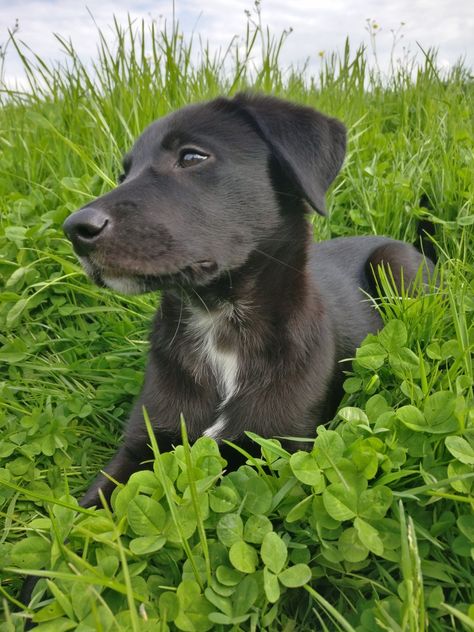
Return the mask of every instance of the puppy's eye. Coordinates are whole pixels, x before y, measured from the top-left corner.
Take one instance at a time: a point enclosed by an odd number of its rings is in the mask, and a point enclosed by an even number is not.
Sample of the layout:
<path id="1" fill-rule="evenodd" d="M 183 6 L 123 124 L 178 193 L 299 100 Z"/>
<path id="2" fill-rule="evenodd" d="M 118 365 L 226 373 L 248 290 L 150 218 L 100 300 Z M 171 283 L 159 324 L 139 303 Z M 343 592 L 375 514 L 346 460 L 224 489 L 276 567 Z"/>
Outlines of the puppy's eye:
<path id="1" fill-rule="evenodd" d="M 191 167 L 201 163 L 208 158 L 208 155 L 196 150 L 192 149 L 183 149 L 180 154 L 178 159 L 177 166 L 183 168 Z"/>

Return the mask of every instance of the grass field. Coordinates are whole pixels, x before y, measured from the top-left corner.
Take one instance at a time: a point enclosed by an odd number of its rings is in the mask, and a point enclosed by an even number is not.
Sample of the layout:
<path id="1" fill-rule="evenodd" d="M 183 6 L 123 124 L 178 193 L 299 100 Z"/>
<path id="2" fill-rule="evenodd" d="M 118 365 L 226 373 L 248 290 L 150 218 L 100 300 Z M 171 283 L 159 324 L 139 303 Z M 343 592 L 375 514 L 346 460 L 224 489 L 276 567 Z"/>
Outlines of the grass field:
<path id="1" fill-rule="evenodd" d="M 474 472 L 473 348 L 474 342 L 474 79 L 461 65 L 440 77 L 434 53 L 428 53 L 417 67 L 396 68 L 383 79 L 367 67 L 367 53 L 358 48 L 327 57 L 319 76 L 280 68 L 279 53 L 283 40 L 251 24 L 244 46 L 215 57 L 172 32 L 156 32 L 153 26 L 116 26 L 117 46 L 111 49 L 103 37 L 94 68 L 84 66 L 67 40 L 68 66 L 53 67 L 13 40 L 23 60 L 30 88 L 22 94 L 2 86 L 0 116 L 0 343 L 0 578 L 1 632 L 21 630 L 28 611 L 16 600 L 23 573 L 42 575 L 29 611 L 42 631 L 176 630 L 373 631 L 473 630 Z M 319 430 L 312 453 L 289 456 L 276 442 L 263 442 L 262 459 L 224 477 L 216 443 L 206 438 L 156 458 L 153 471 L 138 473 L 113 496 L 111 508 L 83 510 L 76 501 L 119 443 L 121 426 L 140 387 L 149 327 L 158 296 L 122 297 L 94 287 L 82 272 L 60 228 L 69 213 L 113 186 L 120 169 L 121 155 L 149 121 L 187 103 L 252 88 L 309 104 L 344 121 L 349 129 L 349 154 L 328 198 L 330 217 L 313 219 L 316 240 L 342 235 L 383 234 L 414 242 L 418 220 L 428 217 L 435 223 L 441 287 L 416 298 L 394 296 L 387 282 L 381 290 L 380 308 L 387 326 L 363 344 L 345 384 L 346 396 L 331 426 Z M 423 195 L 430 208 L 419 207 Z"/>

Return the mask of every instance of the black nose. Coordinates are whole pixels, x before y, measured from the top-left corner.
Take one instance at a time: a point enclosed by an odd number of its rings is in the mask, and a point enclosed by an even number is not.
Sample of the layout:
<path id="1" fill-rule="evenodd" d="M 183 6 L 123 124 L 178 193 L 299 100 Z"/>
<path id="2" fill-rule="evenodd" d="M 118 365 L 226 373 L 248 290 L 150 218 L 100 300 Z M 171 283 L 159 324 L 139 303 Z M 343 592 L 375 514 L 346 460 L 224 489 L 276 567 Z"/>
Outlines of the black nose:
<path id="1" fill-rule="evenodd" d="M 96 246 L 99 238 L 110 223 L 110 218 L 105 212 L 98 208 L 90 207 L 86 207 L 74 213 L 66 219 L 63 225 L 63 229 L 67 236 L 73 244 L 74 248 L 78 255 L 84 256 L 90 253 Z"/>

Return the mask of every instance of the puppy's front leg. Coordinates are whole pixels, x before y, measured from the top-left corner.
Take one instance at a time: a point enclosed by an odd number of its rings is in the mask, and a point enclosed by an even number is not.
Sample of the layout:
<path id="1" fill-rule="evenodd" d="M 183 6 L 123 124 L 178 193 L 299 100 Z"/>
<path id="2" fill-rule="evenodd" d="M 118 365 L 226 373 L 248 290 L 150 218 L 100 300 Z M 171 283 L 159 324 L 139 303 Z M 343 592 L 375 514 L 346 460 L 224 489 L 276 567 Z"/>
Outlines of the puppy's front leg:
<path id="1" fill-rule="evenodd" d="M 153 457 L 148 444 L 150 439 L 146 436 L 132 446 L 126 441 L 120 447 L 110 462 L 105 466 L 104 471 L 107 475 L 119 483 L 126 483 L 132 474 L 137 471 L 146 467 L 143 462 Z M 108 502 L 116 484 L 101 472 L 94 481 L 80 501 L 80 505 L 84 507 L 101 506 L 101 500 L 99 494 L 99 489 Z M 156 433 L 158 445 L 161 451 L 167 451 L 171 449 L 173 442 L 170 437 L 160 433 Z M 138 410 L 138 404 L 134 412 L 134 416 L 142 415 L 142 409 Z"/>
<path id="2" fill-rule="evenodd" d="M 143 462 L 152 459 L 150 441 L 143 417 L 143 407 L 149 416 L 160 451 L 165 452 L 181 442 L 180 415 L 184 414 L 190 436 L 196 435 L 195 429 L 206 425 L 206 420 L 211 419 L 216 396 L 204 385 L 197 384 L 193 377 L 177 362 L 169 357 L 157 359 L 152 355 L 149 360 L 143 388 L 125 429 L 123 442 L 115 455 L 103 471 L 119 483 L 126 483 L 133 472 L 144 468 Z M 107 501 L 110 497 L 116 485 L 103 474 L 99 474 L 80 502 L 83 507 L 100 506 L 99 488 Z"/>
<path id="3" fill-rule="evenodd" d="M 121 446 L 113 458 L 104 469 L 105 473 L 118 482 L 126 482 L 132 473 L 140 468 L 141 460 L 133 458 L 133 455 L 128 454 L 125 446 Z M 80 505 L 84 507 L 101 506 L 101 500 L 99 494 L 99 489 L 108 502 L 115 487 L 114 483 L 101 472 L 94 481 L 80 501 Z"/>

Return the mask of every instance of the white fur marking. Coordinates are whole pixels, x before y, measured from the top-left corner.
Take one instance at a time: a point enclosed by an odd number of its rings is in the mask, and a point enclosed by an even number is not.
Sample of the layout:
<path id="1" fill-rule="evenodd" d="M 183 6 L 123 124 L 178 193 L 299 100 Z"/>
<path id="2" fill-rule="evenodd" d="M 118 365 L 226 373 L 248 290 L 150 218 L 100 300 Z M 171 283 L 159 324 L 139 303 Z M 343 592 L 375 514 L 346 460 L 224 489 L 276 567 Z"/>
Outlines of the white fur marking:
<path id="1" fill-rule="evenodd" d="M 210 437 L 214 439 L 218 439 L 220 434 L 224 429 L 227 423 L 225 415 L 220 415 L 215 423 L 208 428 L 204 431 L 203 435 Z"/>
<path id="2" fill-rule="evenodd" d="M 120 293 L 125 294 L 140 294 L 143 290 L 143 286 L 141 282 L 136 279 L 132 277 L 107 277 L 103 276 L 103 281 L 108 287 Z"/>
<path id="3" fill-rule="evenodd" d="M 90 263 L 86 257 L 78 256 L 78 260 L 79 260 L 86 273 L 90 276 L 94 275 L 93 274 L 93 267 Z"/>
<path id="4" fill-rule="evenodd" d="M 141 280 L 136 279 L 132 276 L 128 277 L 111 277 L 103 276 L 102 280 L 105 285 L 111 289 L 120 293 L 130 295 L 143 293 L 144 289 L 144 286 Z M 86 257 L 79 256 L 77 257 L 88 276 L 94 279 L 95 275 L 95 268 Z"/>
<path id="5" fill-rule="evenodd" d="M 217 348 L 215 339 L 220 318 L 226 318 L 226 314 L 220 313 L 216 315 L 212 315 L 208 313 L 193 314 L 193 318 L 190 324 L 198 338 L 199 350 L 205 362 L 209 363 L 212 371 L 217 381 L 220 394 L 223 399 L 221 406 L 225 404 L 232 396 L 236 390 L 237 386 L 237 381 L 238 363 L 237 354 L 233 351 L 222 351 Z"/>
<path id="6" fill-rule="evenodd" d="M 216 345 L 216 331 L 220 325 L 219 320 L 229 318 L 229 309 L 232 310 L 232 305 L 215 314 L 211 314 L 207 312 L 195 311 L 190 322 L 191 327 L 198 339 L 199 349 L 204 361 L 209 364 L 217 382 L 219 393 L 222 399 L 219 408 L 223 407 L 237 391 L 238 357 L 234 351 L 220 351 Z M 216 422 L 205 431 L 204 435 L 216 438 L 223 431 L 227 422 L 224 415 L 220 415 Z"/>
<path id="7" fill-rule="evenodd" d="M 236 375 L 237 377 L 238 365 L 236 353 L 230 352 L 224 352 L 218 351 L 215 347 L 209 351 L 208 356 L 210 362 L 217 379 L 220 384 L 220 390 L 222 391 L 223 399 L 221 406 L 225 405 L 233 395 L 237 388 Z"/>

